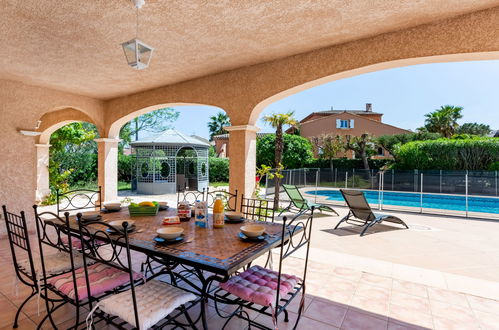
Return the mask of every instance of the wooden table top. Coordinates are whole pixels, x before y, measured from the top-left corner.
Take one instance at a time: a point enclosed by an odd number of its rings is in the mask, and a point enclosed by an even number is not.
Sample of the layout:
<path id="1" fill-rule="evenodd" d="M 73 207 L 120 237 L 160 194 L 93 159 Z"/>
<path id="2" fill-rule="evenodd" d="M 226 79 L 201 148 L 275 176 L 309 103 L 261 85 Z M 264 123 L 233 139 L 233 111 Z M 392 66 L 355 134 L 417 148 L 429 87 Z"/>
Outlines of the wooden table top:
<path id="1" fill-rule="evenodd" d="M 162 223 L 165 216 L 176 215 L 176 209 L 171 208 L 164 211 L 160 211 L 154 216 L 130 216 L 127 207 L 118 212 L 102 213 L 102 221 L 107 222 L 114 220 L 134 220 L 136 229 L 129 234 L 130 249 L 142 252 L 149 255 L 172 260 L 223 275 L 231 275 L 236 271 L 278 245 L 281 241 L 282 224 L 258 221 L 257 223 L 265 226 L 265 240 L 258 242 L 244 242 L 237 236 L 240 232 L 240 227 L 246 223 L 256 223 L 248 220 L 242 223 L 226 223 L 223 228 L 213 228 L 210 214 L 207 228 L 195 227 L 195 218 L 177 225 L 184 229 L 184 241 L 193 240 L 189 243 L 158 244 L 154 241 L 157 229 L 163 227 Z"/>

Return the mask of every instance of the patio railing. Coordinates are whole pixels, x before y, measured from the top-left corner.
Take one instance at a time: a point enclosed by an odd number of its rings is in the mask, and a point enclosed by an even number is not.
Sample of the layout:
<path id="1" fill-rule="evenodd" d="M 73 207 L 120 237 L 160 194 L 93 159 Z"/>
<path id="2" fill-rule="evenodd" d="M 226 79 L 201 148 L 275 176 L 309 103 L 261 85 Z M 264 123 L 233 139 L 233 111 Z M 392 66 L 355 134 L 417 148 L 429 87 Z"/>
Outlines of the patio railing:
<path id="1" fill-rule="evenodd" d="M 457 171 L 435 170 L 390 170 L 384 171 L 374 170 L 315 168 L 283 170 L 282 183 L 298 186 L 307 198 L 330 203 L 344 205 L 339 189 L 343 188 L 363 190 L 370 204 L 380 210 L 385 209 L 452 215 L 490 219 L 499 219 L 499 171 Z M 267 198 L 274 194 L 274 179 L 267 179 L 265 193 Z M 281 197 L 285 200 L 287 196 L 281 188 Z"/>

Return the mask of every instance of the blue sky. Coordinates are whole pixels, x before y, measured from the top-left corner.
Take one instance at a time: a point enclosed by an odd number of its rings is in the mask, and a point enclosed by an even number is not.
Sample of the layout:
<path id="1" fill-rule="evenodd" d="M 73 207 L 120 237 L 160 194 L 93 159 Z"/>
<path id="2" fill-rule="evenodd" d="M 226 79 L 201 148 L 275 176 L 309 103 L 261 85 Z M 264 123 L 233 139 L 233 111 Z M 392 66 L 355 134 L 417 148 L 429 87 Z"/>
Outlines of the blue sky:
<path id="1" fill-rule="evenodd" d="M 265 114 L 284 112 L 294 109 L 296 118 L 300 120 L 313 111 L 327 110 L 333 107 L 337 110 L 348 109 L 365 109 L 365 103 L 373 103 L 373 111 L 384 113 L 383 122 L 400 127 L 413 130 L 423 125 L 424 115 L 445 104 L 458 105 L 464 107 L 462 122 L 476 122 L 488 124 L 494 129 L 499 129 L 499 61 L 475 61 L 473 62 L 464 62 L 418 65 L 374 72 L 332 82 L 303 91 L 278 101 L 268 106 L 261 115 L 257 125 L 265 132 L 273 131 L 261 121 L 261 116 Z M 205 137 L 209 135 L 207 126 L 208 118 L 221 110 L 215 107 L 199 106 L 176 107 L 180 112 L 179 118 L 174 124 L 175 128 L 187 134 L 195 134 Z"/>

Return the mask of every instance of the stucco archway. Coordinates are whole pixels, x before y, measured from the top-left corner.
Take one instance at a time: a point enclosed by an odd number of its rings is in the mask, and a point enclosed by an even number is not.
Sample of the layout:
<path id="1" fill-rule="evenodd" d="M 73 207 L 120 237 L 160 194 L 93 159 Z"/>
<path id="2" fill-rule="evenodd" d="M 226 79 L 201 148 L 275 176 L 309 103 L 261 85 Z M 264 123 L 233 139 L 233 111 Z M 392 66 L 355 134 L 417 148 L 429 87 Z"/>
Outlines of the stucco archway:
<path id="1" fill-rule="evenodd" d="M 43 200 L 50 193 L 49 176 L 49 158 L 50 138 L 53 133 L 59 129 L 69 124 L 76 122 L 86 122 L 95 125 L 100 134 L 102 128 L 97 125 L 91 117 L 80 109 L 72 108 L 62 108 L 45 113 L 40 119 L 41 124 L 37 131 L 41 132 L 36 145 L 36 200 L 39 201 Z"/>
<path id="2" fill-rule="evenodd" d="M 476 53 L 452 54 L 436 56 L 409 58 L 378 63 L 322 77 L 300 84 L 282 91 L 263 100 L 255 106 L 251 113 L 249 121 L 249 125 L 256 125 L 258 118 L 265 108 L 271 104 L 287 97 L 311 88 L 335 81 L 360 75 L 373 72 L 422 64 L 457 62 L 488 60 L 499 60 L 499 52 L 478 52 Z"/>

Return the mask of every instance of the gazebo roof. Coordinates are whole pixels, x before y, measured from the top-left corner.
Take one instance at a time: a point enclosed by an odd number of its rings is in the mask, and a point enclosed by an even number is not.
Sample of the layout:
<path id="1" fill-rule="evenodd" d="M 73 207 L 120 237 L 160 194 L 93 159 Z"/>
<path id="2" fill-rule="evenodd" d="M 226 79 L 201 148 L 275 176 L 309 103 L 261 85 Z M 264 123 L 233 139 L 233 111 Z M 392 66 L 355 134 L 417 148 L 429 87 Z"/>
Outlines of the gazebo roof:
<path id="1" fill-rule="evenodd" d="M 130 143 L 132 147 L 142 145 L 164 145 L 187 146 L 194 146 L 209 147 L 210 144 L 196 137 L 186 135 L 173 129 L 169 129 L 165 131 L 158 134 L 157 135 Z"/>

